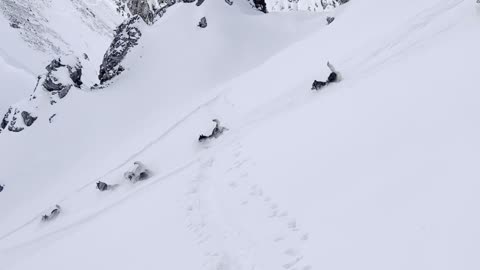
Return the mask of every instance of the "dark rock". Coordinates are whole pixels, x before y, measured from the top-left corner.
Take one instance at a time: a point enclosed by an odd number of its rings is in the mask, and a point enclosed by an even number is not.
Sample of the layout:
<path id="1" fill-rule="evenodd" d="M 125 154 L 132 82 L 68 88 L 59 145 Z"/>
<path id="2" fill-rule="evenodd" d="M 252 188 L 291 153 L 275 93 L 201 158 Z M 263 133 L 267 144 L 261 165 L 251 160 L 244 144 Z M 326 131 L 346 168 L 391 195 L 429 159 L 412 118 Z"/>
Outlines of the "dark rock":
<path id="1" fill-rule="evenodd" d="M 6 129 L 13 132 L 19 132 L 33 125 L 39 117 L 32 115 L 32 111 L 39 109 L 41 105 L 45 105 L 49 103 L 52 105 L 56 103 L 67 95 L 73 86 L 79 88 L 82 84 L 81 78 L 82 76 L 82 66 L 78 58 L 65 57 L 65 58 L 52 60 L 46 67 L 47 73 L 44 75 L 38 77 L 34 92 L 30 95 L 29 99 L 24 100 L 21 105 L 10 107 L 8 111 L 5 115 L 0 124 L 0 130 L 4 130 Z M 46 97 L 45 101 L 37 99 L 37 96 L 44 96 Z M 64 75 L 68 73 L 68 77 Z M 20 121 L 20 116 L 23 121 Z"/>
<path id="2" fill-rule="evenodd" d="M 49 119 L 49 123 L 52 123 L 53 119 L 56 115 L 57 114 L 54 114 L 50 116 Z"/>
<path id="3" fill-rule="evenodd" d="M 138 41 L 142 35 L 138 23 L 141 18 L 137 15 L 127 20 L 117 27 L 114 38 L 109 48 L 105 54 L 100 69 L 98 78 L 102 84 L 112 79 L 120 74 L 125 69 L 120 64 L 124 59 L 130 50 L 138 44 Z"/>
<path id="4" fill-rule="evenodd" d="M 38 117 L 36 117 L 32 116 L 29 112 L 25 111 L 22 111 L 21 115 L 26 126 L 29 127 L 36 121 Z"/>
<path id="5" fill-rule="evenodd" d="M 73 85 L 68 85 L 64 87 L 64 88 L 59 91 L 58 90 L 58 95 L 60 99 L 63 99 L 69 92 L 72 86 Z"/>
<path id="6" fill-rule="evenodd" d="M 48 72 L 57 71 L 57 69 L 64 66 L 61 62 L 61 59 L 59 58 L 57 59 L 52 60 L 50 64 L 46 66 L 46 69 Z"/>
<path id="7" fill-rule="evenodd" d="M 0 127 L 2 130 L 6 128 L 9 122 L 8 119 L 10 115 L 12 112 L 12 107 L 10 107 L 7 112 L 4 116 L 0 125 Z"/>
<path id="8" fill-rule="evenodd" d="M 202 28 L 206 28 L 207 26 L 207 22 L 206 17 L 202 17 L 200 20 L 199 24 L 198 22 L 198 27 Z"/>
<path id="9" fill-rule="evenodd" d="M 263 12 L 264 13 L 268 13 L 267 6 L 265 0 L 253 0 L 253 5 L 254 3 L 255 8 Z"/>
<path id="10" fill-rule="evenodd" d="M 131 1 L 127 2 L 127 6 L 132 14 L 140 16 L 147 24 L 152 24 L 154 18 L 155 12 L 150 6 L 150 5 L 147 0 L 129 0 Z"/>
<path id="11" fill-rule="evenodd" d="M 83 56 L 85 60 L 89 60 L 89 56 L 85 53 L 83 53 Z"/>
<path id="12" fill-rule="evenodd" d="M 42 85 L 46 90 L 51 92 L 55 91 L 59 91 L 63 89 L 64 87 L 65 86 L 61 83 L 57 83 L 58 79 L 54 77 L 50 76 L 47 75 L 47 76 Z"/>
<path id="13" fill-rule="evenodd" d="M 13 113 L 13 114 L 12 118 L 8 124 L 8 128 L 7 129 L 12 132 L 19 132 L 25 129 L 23 128 L 25 127 L 21 127 L 17 126 L 17 116 L 19 112 L 18 108 L 17 110 L 16 108 Z"/>
<path id="14" fill-rule="evenodd" d="M 231 0 L 225 0 L 225 2 L 229 5 L 233 5 L 233 1 Z"/>
<path id="15" fill-rule="evenodd" d="M 205 0 L 197 0 L 196 6 L 201 6 Z"/>
<path id="16" fill-rule="evenodd" d="M 334 17 L 327 17 L 326 21 L 327 19 L 327 24 L 331 24 L 335 19 Z"/>
<path id="17" fill-rule="evenodd" d="M 19 132 L 23 131 L 25 129 L 22 127 L 9 126 L 8 129 L 9 131 L 18 133 Z"/>
<path id="18" fill-rule="evenodd" d="M 79 61 L 75 66 L 67 66 L 70 76 L 70 77 L 74 83 L 74 84 L 77 88 L 81 88 L 79 87 L 84 83 L 81 81 L 82 73 L 82 67 Z"/>
<path id="19" fill-rule="evenodd" d="M 10 22 L 10 27 L 17 29 L 20 29 L 20 27 L 18 23 L 12 22 L 11 24 Z"/>

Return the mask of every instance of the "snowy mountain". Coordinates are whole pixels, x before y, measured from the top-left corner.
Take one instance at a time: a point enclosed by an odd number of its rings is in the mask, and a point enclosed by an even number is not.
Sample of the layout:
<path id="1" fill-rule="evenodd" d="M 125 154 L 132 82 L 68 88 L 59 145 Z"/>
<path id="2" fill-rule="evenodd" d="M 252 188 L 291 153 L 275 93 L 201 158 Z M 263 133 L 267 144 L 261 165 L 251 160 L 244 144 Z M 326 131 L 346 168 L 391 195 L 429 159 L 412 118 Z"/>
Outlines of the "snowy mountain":
<path id="1" fill-rule="evenodd" d="M 96 69 L 101 64 L 103 53 L 111 41 L 113 30 L 123 19 L 115 10 L 115 5 L 109 1 L 83 0 L 54 1 L 50 0 L 1 0 L 0 5 L 0 28 L 4 42 L 0 43 L 0 79 L 5 90 L 0 93 L 0 110 L 5 112 L 8 106 L 32 93 L 38 76 L 44 73 L 44 68 L 54 59 L 62 56 L 75 55 L 79 57 L 85 54 L 89 56 L 91 69 Z"/>
<path id="2" fill-rule="evenodd" d="M 394 0 L 334 1 L 265 2 L 263 13 L 257 2 L 207 0 L 194 2 L 125 1 L 121 0 L 1 1 L 0 27 L 5 38 L 0 47 L 1 109 L 7 112 L 0 136 L 1 161 L 0 194 L 0 269 L 16 270 L 45 269 L 196 269 L 215 270 L 272 269 L 303 270 L 326 269 L 396 269 L 475 270 L 479 268 L 480 219 L 475 216 L 479 190 L 480 130 L 476 124 L 480 106 L 476 71 L 480 41 L 477 35 L 480 19 L 476 0 L 420 0 L 412 4 Z M 327 61 L 337 68 L 339 81 L 324 83 L 331 76 Z M 313 81 L 324 87 L 317 91 L 311 91 Z"/>

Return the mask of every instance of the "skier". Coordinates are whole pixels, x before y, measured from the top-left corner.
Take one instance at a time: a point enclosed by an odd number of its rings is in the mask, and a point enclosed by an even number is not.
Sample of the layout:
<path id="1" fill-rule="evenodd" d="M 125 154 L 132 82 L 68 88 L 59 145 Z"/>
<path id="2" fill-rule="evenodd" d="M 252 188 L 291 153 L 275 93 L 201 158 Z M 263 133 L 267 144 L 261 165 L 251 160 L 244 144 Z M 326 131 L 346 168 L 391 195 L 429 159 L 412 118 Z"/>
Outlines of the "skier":
<path id="1" fill-rule="evenodd" d="M 137 161 L 133 163 L 135 164 L 134 165 L 133 168 L 129 171 L 125 172 L 124 175 L 125 179 L 126 179 L 134 183 L 138 181 L 141 181 L 146 179 L 149 177 L 150 173 L 141 162 Z"/>
<path id="2" fill-rule="evenodd" d="M 202 134 L 199 138 L 199 141 L 202 142 L 208 139 L 213 138 L 217 138 L 225 131 L 229 129 L 220 125 L 220 121 L 217 119 L 213 119 L 212 121 L 216 123 L 216 125 L 212 132 L 212 134 L 207 136 Z"/>
<path id="3" fill-rule="evenodd" d="M 59 205 L 56 205 L 54 209 L 51 211 L 50 215 L 45 214 L 45 215 L 42 216 L 42 221 L 47 221 L 51 220 L 55 218 L 60 214 L 61 208 Z"/>
<path id="4" fill-rule="evenodd" d="M 4 188 L 5 185 L 0 185 L 0 192 L 2 192 Z"/>
<path id="5" fill-rule="evenodd" d="M 327 65 L 331 72 L 328 77 L 326 82 L 314 80 L 311 90 L 319 90 L 325 86 L 329 84 L 334 82 L 338 82 L 342 79 L 340 74 L 334 67 L 330 62 L 327 62 Z"/>
<path id="6" fill-rule="evenodd" d="M 118 185 L 117 184 L 113 185 L 110 185 L 104 182 L 98 181 L 96 184 L 97 189 L 99 189 L 101 191 L 111 190 L 115 189 Z"/>

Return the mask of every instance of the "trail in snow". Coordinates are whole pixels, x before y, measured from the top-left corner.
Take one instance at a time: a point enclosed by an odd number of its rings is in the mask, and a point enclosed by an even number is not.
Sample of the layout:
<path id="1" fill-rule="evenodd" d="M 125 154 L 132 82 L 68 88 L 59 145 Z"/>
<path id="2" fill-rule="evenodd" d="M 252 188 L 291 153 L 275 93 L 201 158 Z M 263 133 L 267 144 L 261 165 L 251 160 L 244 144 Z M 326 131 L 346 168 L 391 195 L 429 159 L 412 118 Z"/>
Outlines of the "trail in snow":
<path id="1" fill-rule="evenodd" d="M 296 219 L 284 209 L 262 188 L 256 183 L 255 179 L 250 179 L 248 172 L 251 166 L 255 166 L 255 162 L 245 153 L 241 144 L 236 140 L 229 139 L 229 143 L 210 156 L 203 158 L 198 167 L 198 175 L 190 181 L 185 197 L 186 224 L 195 237 L 197 244 L 201 246 L 204 251 L 205 260 L 204 269 L 290 269 L 307 270 L 312 268 L 302 251 L 309 239 L 309 233 L 302 230 Z M 222 174 L 216 175 L 212 172 L 221 170 Z"/>
<path id="2" fill-rule="evenodd" d="M 18 249 L 46 239 L 58 233 L 66 231 L 91 220 L 112 208 L 119 205 L 138 193 L 143 191 L 148 188 L 181 172 L 195 164 L 196 160 L 192 160 L 164 175 L 155 177 L 155 176 L 150 179 L 134 184 L 130 184 L 129 190 L 123 193 L 119 192 L 115 194 L 117 198 L 112 201 L 108 201 L 100 207 L 98 207 L 93 211 L 82 215 L 78 215 L 68 222 L 63 222 L 59 227 L 52 230 L 47 233 L 34 238 L 22 243 L 18 243 L 1 251 L 3 252 Z M 27 226 L 40 221 L 41 214 L 31 220 L 15 230 L 0 237 L 0 240 L 5 240 L 14 233 L 18 233 Z M 53 221 L 45 223 L 44 225 L 49 225 L 56 228 L 54 221 L 58 222 L 62 220 L 65 215 L 65 211 L 62 211 L 61 215 Z M 68 199 L 63 202 L 68 206 Z M 92 192 L 99 192 L 97 191 L 92 188 Z M 71 199 L 75 198 L 68 198 Z"/>

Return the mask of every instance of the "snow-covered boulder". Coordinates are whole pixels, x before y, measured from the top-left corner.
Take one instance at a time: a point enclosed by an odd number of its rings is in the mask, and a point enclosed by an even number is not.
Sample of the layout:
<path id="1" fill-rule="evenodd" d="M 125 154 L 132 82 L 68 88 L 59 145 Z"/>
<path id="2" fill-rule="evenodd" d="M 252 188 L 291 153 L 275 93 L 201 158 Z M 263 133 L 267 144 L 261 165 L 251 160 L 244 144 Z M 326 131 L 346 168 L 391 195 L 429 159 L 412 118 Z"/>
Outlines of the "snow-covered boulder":
<path id="1" fill-rule="evenodd" d="M 150 25 L 154 23 L 156 17 L 163 12 L 162 9 L 172 5 L 177 2 L 174 0 L 115 0 L 117 7 L 117 11 L 123 16 L 127 18 L 131 18 L 136 15 L 140 16 L 146 24 Z M 196 0 L 191 0 L 192 3 Z"/>
<path id="2" fill-rule="evenodd" d="M 138 41 L 142 35 L 141 31 L 142 21 L 140 15 L 136 15 L 127 20 L 117 27 L 114 38 L 109 48 L 105 54 L 100 69 L 98 78 L 102 84 L 112 79 L 123 72 L 125 68 L 120 64 L 124 59 L 130 50 L 138 44 Z"/>
<path id="3" fill-rule="evenodd" d="M 66 57 L 63 59 L 55 59 L 46 67 L 47 73 L 44 78 L 42 84 L 43 87 L 46 91 L 59 94 L 60 98 L 63 98 L 68 92 L 72 86 L 76 86 L 78 89 L 83 84 L 81 80 L 82 74 L 82 65 L 77 57 L 71 58 Z"/>
<path id="4" fill-rule="evenodd" d="M 72 88 L 81 88 L 82 84 L 82 65 L 79 58 L 71 56 L 52 60 L 50 64 L 45 67 L 47 72 L 43 75 L 38 76 L 38 80 L 34 92 L 30 95 L 28 99 L 21 101 L 16 104 L 11 106 L 5 114 L 0 124 L 0 132 L 5 129 L 14 132 L 19 132 L 33 125 L 39 117 L 38 114 L 47 106 L 53 105 L 66 96 Z"/>

